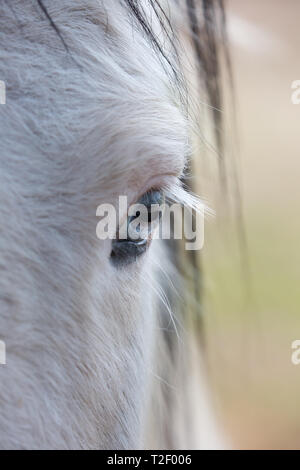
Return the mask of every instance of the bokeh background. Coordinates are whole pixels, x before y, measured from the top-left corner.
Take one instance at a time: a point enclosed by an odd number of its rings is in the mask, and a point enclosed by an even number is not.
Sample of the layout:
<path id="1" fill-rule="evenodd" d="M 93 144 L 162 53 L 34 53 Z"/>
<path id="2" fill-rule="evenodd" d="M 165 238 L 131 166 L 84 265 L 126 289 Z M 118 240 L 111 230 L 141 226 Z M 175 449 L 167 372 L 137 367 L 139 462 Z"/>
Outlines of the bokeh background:
<path id="1" fill-rule="evenodd" d="M 232 57 L 235 87 L 236 125 L 229 117 L 227 133 L 229 137 L 227 159 L 237 159 L 244 220 L 234 216 L 234 209 L 225 209 L 220 197 L 215 198 L 216 217 L 207 221 L 205 229 L 205 244 L 202 255 L 204 277 L 205 323 L 209 369 L 220 419 L 231 446 L 235 448 L 262 448 L 281 449 L 300 448 L 300 367 L 291 363 L 291 342 L 300 337 L 300 106 L 291 103 L 291 83 L 300 78 L 300 0 L 229 0 L 227 6 L 229 43 Z M 242 224 L 247 240 L 247 248 L 238 242 Z M 234 172 L 229 167 L 229 184 L 234 184 Z M 234 200 L 237 192 L 230 187 Z"/>

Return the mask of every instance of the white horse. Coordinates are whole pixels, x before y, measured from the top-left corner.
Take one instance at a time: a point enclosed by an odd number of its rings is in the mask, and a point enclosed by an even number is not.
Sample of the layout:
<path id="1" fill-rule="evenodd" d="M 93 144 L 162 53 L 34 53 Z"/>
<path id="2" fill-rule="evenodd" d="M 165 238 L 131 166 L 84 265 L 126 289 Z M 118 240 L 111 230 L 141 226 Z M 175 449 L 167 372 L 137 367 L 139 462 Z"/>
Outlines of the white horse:
<path id="1" fill-rule="evenodd" d="M 193 361 L 185 367 L 185 376 L 171 369 L 178 361 L 176 341 L 170 340 L 162 353 L 158 316 L 167 317 L 162 308 L 169 310 L 168 292 L 162 294 L 163 280 L 157 275 L 158 267 L 174 279 L 168 260 L 172 255 L 161 242 L 155 241 L 138 256 L 133 246 L 120 252 L 109 239 L 100 241 L 96 236 L 96 208 L 103 203 L 117 204 L 119 195 L 126 195 L 134 203 L 154 188 L 160 193 L 166 188 L 181 195 L 179 181 L 187 167 L 191 123 L 182 63 L 192 70 L 194 57 L 201 61 L 199 68 L 206 83 L 212 106 L 218 105 L 216 40 L 214 36 L 214 18 L 219 16 L 215 1 L 188 1 L 128 0 L 9 0 L 0 2 L 0 80 L 5 83 L 6 104 L 0 104 L 0 339 L 6 345 L 6 365 L 0 365 L 0 447 L 4 449 L 127 449 L 154 446 L 215 448 L 221 445 L 209 409 L 209 401 L 201 371 Z M 169 406 L 162 405 L 154 382 L 161 384 Z M 182 381 L 192 390 L 201 385 L 196 395 L 185 395 L 182 390 Z M 184 436 L 187 427 L 196 439 Z M 166 377 L 177 376 L 171 385 Z M 165 378 L 158 374 L 164 369 L 168 372 Z M 179 31 L 183 31 L 184 41 L 180 42 Z M 190 346 L 189 353 L 195 354 L 195 346 Z M 160 307 L 158 298 L 163 299 L 164 308 Z M 158 436 L 159 442 L 148 436 Z"/>

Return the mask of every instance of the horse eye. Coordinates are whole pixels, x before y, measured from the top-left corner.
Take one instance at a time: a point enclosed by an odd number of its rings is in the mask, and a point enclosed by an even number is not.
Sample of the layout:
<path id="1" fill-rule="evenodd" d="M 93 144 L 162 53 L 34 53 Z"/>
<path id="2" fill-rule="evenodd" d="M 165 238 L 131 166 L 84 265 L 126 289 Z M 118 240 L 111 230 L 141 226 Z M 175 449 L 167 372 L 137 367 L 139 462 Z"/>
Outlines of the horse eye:
<path id="1" fill-rule="evenodd" d="M 151 240 L 151 235 L 158 224 L 162 213 L 161 207 L 164 201 L 164 197 L 162 191 L 156 190 L 151 190 L 144 194 L 139 200 L 136 205 L 132 206 L 130 215 L 128 215 L 127 220 L 126 237 L 121 239 L 117 233 L 117 239 L 113 240 L 112 245 L 112 249 L 110 257 L 112 263 L 117 266 L 127 265 L 135 261 L 140 256 L 146 252 Z"/>

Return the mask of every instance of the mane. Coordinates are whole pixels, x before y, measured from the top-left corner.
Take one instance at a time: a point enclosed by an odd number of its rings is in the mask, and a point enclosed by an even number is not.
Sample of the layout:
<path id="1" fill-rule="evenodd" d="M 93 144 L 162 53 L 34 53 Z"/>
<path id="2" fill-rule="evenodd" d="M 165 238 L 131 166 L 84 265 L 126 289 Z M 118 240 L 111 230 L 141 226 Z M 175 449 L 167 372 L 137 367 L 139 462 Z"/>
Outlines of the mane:
<path id="1" fill-rule="evenodd" d="M 221 130 L 222 124 L 222 115 L 220 111 L 222 107 L 222 88 L 220 82 L 220 55 L 224 54 L 227 67 L 230 73 L 230 60 L 227 45 L 225 9 L 223 0 L 179 0 L 180 6 L 186 10 L 189 30 L 197 63 L 198 75 L 200 81 L 204 86 L 207 93 L 208 102 L 213 114 L 216 142 L 222 156 L 222 134 Z M 142 30 L 157 53 L 169 66 L 177 82 L 183 85 L 178 49 L 178 36 L 174 29 L 171 21 L 163 7 L 164 2 L 160 0 L 147 0 L 149 7 L 156 18 L 164 35 L 169 41 L 173 48 L 173 58 L 166 52 L 163 42 L 156 33 L 142 4 L 136 0 L 120 0 L 135 21 L 137 26 Z M 68 46 L 59 27 L 51 17 L 43 0 L 36 0 L 39 6 L 63 44 L 67 52 L 70 53 Z"/>

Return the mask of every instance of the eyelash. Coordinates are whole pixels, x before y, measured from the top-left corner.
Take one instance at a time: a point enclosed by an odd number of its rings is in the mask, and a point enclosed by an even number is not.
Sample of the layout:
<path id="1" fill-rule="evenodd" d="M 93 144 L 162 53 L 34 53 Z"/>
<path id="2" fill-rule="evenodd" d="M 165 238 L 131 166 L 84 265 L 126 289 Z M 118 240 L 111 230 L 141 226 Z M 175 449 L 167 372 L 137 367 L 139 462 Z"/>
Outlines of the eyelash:
<path id="1" fill-rule="evenodd" d="M 161 205 L 165 200 L 165 193 L 164 189 L 159 189 L 153 188 L 141 196 L 141 197 L 137 202 L 137 204 L 141 204 L 147 208 L 147 216 L 148 220 L 144 222 L 147 227 L 148 237 L 144 238 L 136 238 L 134 239 L 129 236 L 130 226 L 141 214 L 137 211 L 134 215 L 127 215 L 127 238 L 123 239 L 118 238 L 112 242 L 112 248 L 110 258 L 112 264 L 118 267 L 121 266 L 125 266 L 136 261 L 138 257 L 145 253 L 150 243 L 152 230 L 149 231 L 149 223 L 151 229 L 153 222 L 151 219 L 152 215 L 152 205 Z M 143 233 L 139 223 L 136 229 L 136 233 Z"/>

